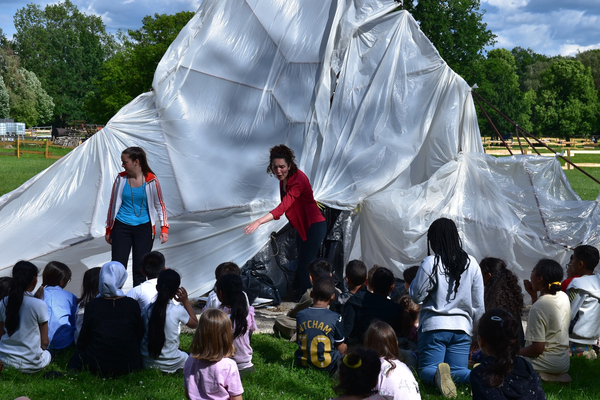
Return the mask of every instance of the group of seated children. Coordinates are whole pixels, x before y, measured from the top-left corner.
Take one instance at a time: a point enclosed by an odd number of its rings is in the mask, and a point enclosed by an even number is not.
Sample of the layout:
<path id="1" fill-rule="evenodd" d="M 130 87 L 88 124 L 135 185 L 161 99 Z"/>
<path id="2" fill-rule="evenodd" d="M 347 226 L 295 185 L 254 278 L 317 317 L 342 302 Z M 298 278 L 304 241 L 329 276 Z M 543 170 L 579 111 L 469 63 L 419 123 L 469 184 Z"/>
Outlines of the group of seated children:
<path id="1" fill-rule="evenodd" d="M 541 259 L 533 268 L 530 279 L 522 282 L 532 301 L 525 333 L 522 325 L 523 295 L 517 278 L 499 258 L 485 258 L 479 263 L 464 251 L 455 223 L 444 217 L 432 222 L 426 237 L 431 253 L 419 266 L 404 270 L 405 292 L 391 298 L 396 279 L 388 268 L 377 266 L 368 271 L 363 262 L 354 259 L 345 268 L 346 291 L 337 290 L 329 260 L 317 259 L 307 267 L 313 286 L 291 312 L 277 319 L 274 330 L 298 343 L 297 364 L 339 374 L 338 399 L 354 398 L 385 399 L 420 399 L 419 387 L 409 366 L 417 370 L 424 384 L 436 385 L 445 397 L 457 397 L 456 383 L 470 383 L 474 399 L 545 399 L 540 380 L 569 382 L 570 355 L 593 351 L 600 335 L 600 275 L 592 274 L 600 259 L 597 248 L 586 245 L 576 247 L 568 265 L 565 285 L 562 268 L 555 260 Z M 13 268 L 12 278 L 0 278 L 0 361 L 28 373 L 38 371 L 50 363 L 53 354 L 75 342 L 77 347 L 68 368 L 115 376 L 144 368 L 156 368 L 168 374 L 183 370 L 186 395 L 189 399 L 242 398 L 241 377 L 254 371 L 250 338 L 257 326 L 236 263 L 223 263 L 215 270 L 216 284 L 198 321 L 177 271 L 166 269 L 163 254 L 152 252 L 144 256 L 143 271 L 148 280 L 125 295 L 121 290 L 128 273 L 118 261 L 85 272 L 80 299 L 64 290 L 72 275 L 67 265 L 51 261 L 42 272 L 42 284 L 36 294 L 38 270 L 31 262 L 19 261 Z M 189 355 L 178 348 L 180 323 L 196 329 Z M 469 361 L 478 363 L 470 370 Z"/>
<path id="2" fill-rule="evenodd" d="M 405 399 L 412 382 L 405 366 L 401 361 L 416 368 L 422 381 L 427 384 L 436 385 L 445 397 L 457 397 L 455 383 L 471 383 L 474 398 L 546 398 L 539 380 L 568 382 L 569 356 L 590 350 L 600 337 L 600 275 L 592 274 L 600 258 L 598 250 L 592 246 L 584 245 L 576 247 L 567 269 L 574 277 L 561 292 L 562 268 L 555 260 L 542 259 L 533 268 L 530 279 L 522 283 L 533 300 L 525 334 L 521 318 L 524 306 L 522 289 L 517 278 L 499 258 L 484 258 L 480 264 L 463 250 L 457 228 L 453 221 L 442 218 L 431 224 L 427 235 L 428 247 L 433 254 L 424 259 L 420 266 L 407 269 L 404 275 L 409 297 L 400 297 L 397 305 L 389 298 L 395 282 L 390 270 L 382 267 L 373 268 L 370 285 L 355 286 L 340 309 L 334 302 L 334 282 L 328 275 L 313 280 L 312 305 L 297 315 L 296 324 L 298 335 L 296 357 L 301 364 L 329 371 L 339 368 L 340 380 L 349 363 L 366 362 L 362 353 L 353 351 L 358 346 L 373 350 L 381 357 L 380 372 L 382 377 L 396 368 L 403 373 L 388 388 L 381 378 L 377 387 L 380 395 L 391 395 L 394 388 L 403 387 Z M 409 352 L 399 346 L 408 336 L 417 342 L 418 352 Z M 343 387 L 343 394 L 365 395 L 369 393 Z M 480 348 L 473 356 L 477 367 L 469 369 L 471 351 Z M 410 353 L 419 361 L 411 365 Z M 383 339 L 385 330 L 393 340 Z M 477 330 L 479 334 L 474 344 L 473 336 Z"/>
<path id="3" fill-rule="evenodd" d="M 253 308 L 249 306 L 237 265 L 229 262 L 214 286 L 220 304 L 218 309 L 207 309 L 202 316 L 203 325 L 197 329 L 191 346 L 192 357 L 179 349 L 180 323 L 196 329 L 198 321 L 179 274 L 174 270 L 166 269 L 163 255 L 157 251 L 144 255 L 142 270 L 152 284 L 142 284 L 131 290 L 126 297 L 121 289 L 127 278 L 127 272 L 120 262 L 108 262 L 100 268 L 92 268 L 84 274 L 81 299 L 62 289 L 70 280 L 71 272 L 66 265 L 56 262 L 49 263 L 43 273 L 43 283 L 37 293 L 44 300 L 34 297 L 32 292 L 37 285 L 38 268 L 30 262 L 20 261 L 13 268 L 11 278 L 1 278 L 0 284 L 0 362 L 30 374 L 39 371 L 49 364 L 53 353 L 76 342 L 76 350 L 69 363 L 69 370 L 76 371 L 84 369 L 102 376 L 118 376 L 145 368 L 156 368 L 168 374 L 183 370 L 186 394 L 192 399 L 226 398 L 242 394 L 240 376 L 253 371 L 250 335 L 256 328 Z M 202 367 L 202 361 L 211 363 L 224 359 L 215 367 L 219 372 L 218 376 Z M 225 397 L 219 390 L 229 394 Z"/>

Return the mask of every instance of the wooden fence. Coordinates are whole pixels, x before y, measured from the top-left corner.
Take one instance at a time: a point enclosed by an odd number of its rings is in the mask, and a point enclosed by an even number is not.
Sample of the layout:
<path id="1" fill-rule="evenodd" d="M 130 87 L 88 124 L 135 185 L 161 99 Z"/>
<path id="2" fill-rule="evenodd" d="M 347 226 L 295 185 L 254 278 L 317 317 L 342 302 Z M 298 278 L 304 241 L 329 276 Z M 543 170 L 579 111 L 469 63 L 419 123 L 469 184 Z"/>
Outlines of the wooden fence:
<path id="1" fill-rule="evenodd" d="M 54 145 L 53 141 L 47 140 L 24 140 L 17 137 L 12 141 L 0 141 L 0 148 L 14 147 L 14 151 L 8 151 L 0 152 L 0 155 L 21 157 L 22 154 L 37 154 L 44 155 L 45 158 L 50 159 L 59 159 L 63 157 L 59 155 L 55 155 L 49 150 L 53 147 L 68 148 L 72 149 L 76 147 L 68 146 L 64 146 Z M 23 150 L 21 146 L 25 144 L 33 144 L 39 146 L 45 150 Z"/>

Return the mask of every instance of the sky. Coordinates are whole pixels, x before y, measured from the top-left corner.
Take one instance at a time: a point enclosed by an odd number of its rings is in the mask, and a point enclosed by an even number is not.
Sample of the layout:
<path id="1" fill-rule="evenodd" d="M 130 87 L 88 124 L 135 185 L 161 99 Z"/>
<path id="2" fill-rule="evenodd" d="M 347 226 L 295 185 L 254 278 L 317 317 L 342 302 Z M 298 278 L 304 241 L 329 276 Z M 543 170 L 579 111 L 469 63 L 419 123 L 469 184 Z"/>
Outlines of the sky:
<path id="1" fill-rule="evenodd" d="M 544 54 L 549 56 L 560 55 L 568 56 L 591 49 L 600 49 L 600 0 L 481 0 L 481 10 L 485 10 L 483 20 L 497 37 L 494 48 L 506 48 L 510 50 L 515 47 L 530 48 L 537 53 Z M 182 11 L 195 11 L 202 0 L 70 0 L 83 12 L 101 16 L 109 32 L 115 33 L 119 29 L 136 29 L 140 27 L 142 18 L 147 15 L 162 14 L 172 14 Z M 14 32 L 13 17 L 16 11 L 31 3 L 43 6 L 53 2 L 42 0 L 0 0 L 0 28 L 10 38 Z"/>

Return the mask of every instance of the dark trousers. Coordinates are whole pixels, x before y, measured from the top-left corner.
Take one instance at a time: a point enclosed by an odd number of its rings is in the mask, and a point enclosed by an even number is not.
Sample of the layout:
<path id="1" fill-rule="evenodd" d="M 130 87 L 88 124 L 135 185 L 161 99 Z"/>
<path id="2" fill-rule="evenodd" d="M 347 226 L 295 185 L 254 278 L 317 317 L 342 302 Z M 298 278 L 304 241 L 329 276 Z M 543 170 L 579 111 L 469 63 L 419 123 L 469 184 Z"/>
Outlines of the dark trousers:
<path id="1" fill-rule="evenodd" d="M 112 261 L 117 261 L 123 264 L 127 268 L 128 261 L 130 253 L 133 247 L 133 264 L 132 268 L 133 274 L 133 284 L 136 286 L 147 280 L 141 271 L 141 260 L 144 255 L 152 251 L 153 243 L 152 227 L 151 222 L 144 224 L 135 226 L 131 226 L 123 223 L 116 219 L 111 233 L 112 247 Z"/>
<path id="2" fill-rule="evenodd" d="M 299 289 L 298 290 L 297 294 L 301 295 L 305 293 L 308 288 L 312 287 L 307 267 L 317 256 L 320 247 L 326 235 L 327 228 L 326 221 L 320 221 L 322 222 L 312 223 L 307 232 L 307 238 L 304 242 L 298 233 L 297 235 L 298 261 L 297 266 L 295 280 L 299 286 L 293 285 Z"/>

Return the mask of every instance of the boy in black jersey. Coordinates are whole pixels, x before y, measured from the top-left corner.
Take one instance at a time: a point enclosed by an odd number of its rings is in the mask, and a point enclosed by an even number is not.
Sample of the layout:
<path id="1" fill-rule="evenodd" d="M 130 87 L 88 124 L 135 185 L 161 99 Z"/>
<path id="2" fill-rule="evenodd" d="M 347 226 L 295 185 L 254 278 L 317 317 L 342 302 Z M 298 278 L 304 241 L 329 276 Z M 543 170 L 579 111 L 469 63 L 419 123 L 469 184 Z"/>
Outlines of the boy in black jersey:
<path id="1" fill-rule="evenodd" d="M 342 355 L 346 351 L 347 347 L 344 343 L 343 323 L 340 314 L 332 311 L 327 308 L 330 301 L 334 300 L 335 283 L 332 277 L 322 276 L 314 281 L 312 293 L 313 305 L 297 314 L 296 321 L 297 343 L 299 348 L 294 355 L 303 366 L 309 365 L 321 370 L 333 371 L 337 368 L 337 364 Z"/>

